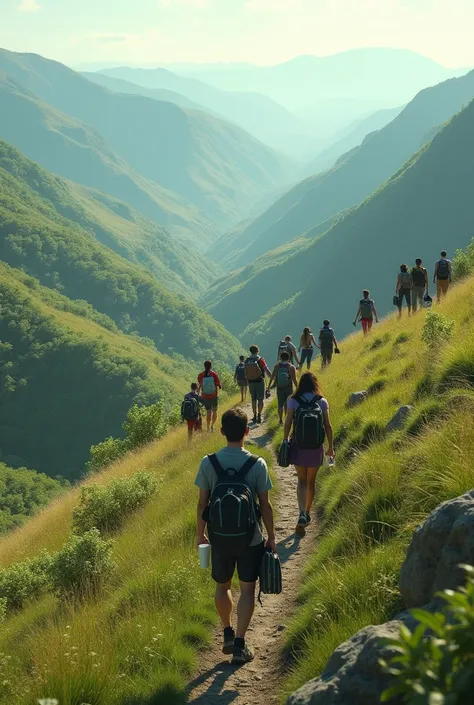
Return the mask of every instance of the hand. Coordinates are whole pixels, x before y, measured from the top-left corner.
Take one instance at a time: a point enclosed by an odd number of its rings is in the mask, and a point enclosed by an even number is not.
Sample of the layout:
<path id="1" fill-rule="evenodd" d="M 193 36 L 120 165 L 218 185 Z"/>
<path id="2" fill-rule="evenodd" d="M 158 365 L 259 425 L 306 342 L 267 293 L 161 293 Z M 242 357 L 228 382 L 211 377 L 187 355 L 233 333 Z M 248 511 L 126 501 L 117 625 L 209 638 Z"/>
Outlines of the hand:
<path id="1" fill-rule="evenodd" d="M 375 322 L 378 323 L 379 321 L 378 317 L 377 319 L 376 317 Z"/>
<path id="2" fill-rule="evenodd" d="M 328 457 L 334 458 L 335 457 L 335 453 L 333 448 L 329 448 L 327 452 Z"/>
<path id="3" fill-rule="evenodd" d="M 352 325 L 353 323 L 353 326 L 356 326 L 356 321 L 353 321 Z"/>
<path id="4" fill-rule="evenodd" d="M 209 540 L 207 536 L 206 535 L 202 535 L 204 536 L 198 537 L 197 543 L 197 547 L 202 544 L 209 544 Z"/>
<path id="5" fill-rule="evenodd" d="M 266 540 L 265 547 L 266 549 L 270 549 L 273 553 L 277 553 L 277 550 L 275 536 L 270 536 L 272 537 L 268 537 L 267 542 Z"/>

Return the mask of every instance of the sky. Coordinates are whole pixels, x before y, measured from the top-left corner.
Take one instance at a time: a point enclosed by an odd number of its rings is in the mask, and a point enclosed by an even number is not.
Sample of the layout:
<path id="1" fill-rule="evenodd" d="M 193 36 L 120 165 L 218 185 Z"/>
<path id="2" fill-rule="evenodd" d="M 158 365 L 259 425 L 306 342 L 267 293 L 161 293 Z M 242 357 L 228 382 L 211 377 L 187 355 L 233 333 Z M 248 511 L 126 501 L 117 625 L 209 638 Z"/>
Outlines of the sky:
<path id="1" fill-rule="evenodd" d="M 73 66 L 91 63 L 115 64 L 162 65 L 178 62 L 248 62 L 260 64 L 275 64 L 302 54 L 327 55 L 354 48 L 377 46 L 411 49 L 454 68 L 474 65 L 474 42 L 471 37 L 474 24 L 474 0 L 0 0 L 0 46 L 15 51 L 35 52 Z"/>

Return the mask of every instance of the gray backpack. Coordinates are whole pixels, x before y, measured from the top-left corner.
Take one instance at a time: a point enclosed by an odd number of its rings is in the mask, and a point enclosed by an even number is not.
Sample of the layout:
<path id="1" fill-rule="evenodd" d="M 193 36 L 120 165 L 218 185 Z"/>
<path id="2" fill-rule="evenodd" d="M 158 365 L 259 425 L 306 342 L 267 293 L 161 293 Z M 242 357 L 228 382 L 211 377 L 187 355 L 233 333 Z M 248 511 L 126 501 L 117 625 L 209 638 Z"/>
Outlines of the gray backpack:
<path id="1" fill-rule="evenodd" d="M 400 284 L 402 289 L 411 289 L 413 286 L 413 278 L 411 274 L 407 272 L 402 272 L 400 276 Z"/>
<path id="2" fill-rule="evenodd" d="M 360 302 L 360 314 L 361 318 L 372 319 L 373 315 L 372 307 L 373 303 L 371 299 L 362 299 Z"/>

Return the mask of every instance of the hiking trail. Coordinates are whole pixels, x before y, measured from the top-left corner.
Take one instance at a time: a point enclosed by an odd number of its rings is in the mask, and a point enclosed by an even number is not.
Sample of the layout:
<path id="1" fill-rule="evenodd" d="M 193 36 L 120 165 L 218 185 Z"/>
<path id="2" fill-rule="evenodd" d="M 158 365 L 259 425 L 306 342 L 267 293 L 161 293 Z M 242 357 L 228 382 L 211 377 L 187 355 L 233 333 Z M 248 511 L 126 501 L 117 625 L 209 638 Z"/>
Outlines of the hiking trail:
<path id="1" fill-rule="evenodd" d="M 278 551 L 282 565 L 283 592 L 279 595 L 262 595 L 263 607 L 257 602 L 254 615 L 246 639 L 255 650 L 255 661 L 240 667 L 230 666 L 230 658 L 222 653 L 222 630 L 220 622 L 215 631 L 212 646 L 198 655 L 200 662 L 194 677 L 187 686 L 187 702 L 196 705 L 274 705 L 279 702 L 279 683 L 283 674 L 281 654 L 286 627 L 294 611 L 303 568 L 308 557 L 314 549 L 317 531 L 314 521 L 310 526 L 304 538 L 296 536 L 294 530 L 298 516 L 296 493 L 296 474 L 293 467 L 281 468 L 278 464 L 266 420 L 260 425 L 251 425 L 249 440 L 261 448 L 265 447 L 272 452 L 275 460 L 273 473 L 277 483 L 277 491 L 271 498 L 275 513 L 275 522 Z M 240 405 L 252 417 L 250 404 Z"/>

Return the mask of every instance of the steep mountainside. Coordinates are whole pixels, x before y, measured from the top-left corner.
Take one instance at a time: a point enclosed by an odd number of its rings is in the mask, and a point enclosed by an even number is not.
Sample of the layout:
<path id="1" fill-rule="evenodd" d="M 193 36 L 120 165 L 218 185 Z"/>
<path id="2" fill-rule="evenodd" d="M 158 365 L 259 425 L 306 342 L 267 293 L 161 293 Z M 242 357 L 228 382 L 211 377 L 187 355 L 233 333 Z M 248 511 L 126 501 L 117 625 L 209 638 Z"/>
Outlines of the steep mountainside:
<path id="1" fill-rule="evenodd" d="M 233 360 L 239 349 L 237 341 L 209 316 L 185 297 L 172 294 L 144 269 L 127 261 L 97 241 L 86 228 L 71 220 L 69 216 L 76 217 L 76 210 L 70 213 L 70 192 L 62 182 L 22 156 L 16 150 L 1 142 L 0 179 L 0 259 L 15 267 L 21 268 L 47 286 L 56 288 L 69 298 L 86 300 L 98 311 L 109 316 L 123 332 L 136 332 L 141 336 L 151 338 L 158 349 L 167 354 L 176 353 L 187 358 L 198 359 L 209 356 L 222 360 Z M 65 189 L 65 200 L 58 196 Z"/>
<path id="2" fill-rule="evenodd" d="M 362 287 L 370 289 L 382 314 L 390 310 L 392 294 L 400 262 L 412 263 L 417 256 L 423 257 L 430 267 L 441 249 L 445 247 L 451 251 L 467 244 L 471 237 L 474 208 L 470 186 L 474 177 L 474 163 L 471 157 L 474 138 L 474 101 L 459 114 L 416 155 L 370 198 L 341 218 L 326 233 L 295 252 L 274 267 L 265 267 L 263 258 L 258 272 L 250 279 L 225 295 L 225 283 L 215 294 L 215 304 L 208 309 L 232 331 L 243 334 L 245 339 L 256 338 L 272 344 L 287 331 L 297 334 L 304 325 L 316 327 L 323 318 L 329 317 L 340 335 L 349 332 Z"/>
<path id="3" fill-rule="evenodd" d="M 143 96 L 111 92 L 60 64 L 32 54 L 17 54 L 0 50 L 0 68 L 10 77 L 51 105 L 96 129 L 111 148 L 135 170 L 145 177 L 178 194 L 200 208 L 222 225 L 235 222 L 266 192 L 289 179 L 287 161 L 234 125 L 197 111 L 186 111 L 171 103 L 152 100 Z"/>
<path id="4" fill-rule="evenodd" d="M 216 251 L 217 256 L 225 249 L 226 262 L 237 268 L 252 261 L 255 257 L 294 238 L 345 209 L 356 205 L 388 178 L 429 139 L 431 130 L 447 120 L 474 98 L 474 70 L 462 78 L 450 80 L 421 92 L 405 108 L 398 117 L 381 130 L 370 135 L 359 148 L 350 153 L 329 171 L 317 175 L 299 185 L 242 232 L 242 242 L 249 242 L 247 250 L 234 254 L 225 248 L 225 240 L 221 240 L 221 249 Z"/>

